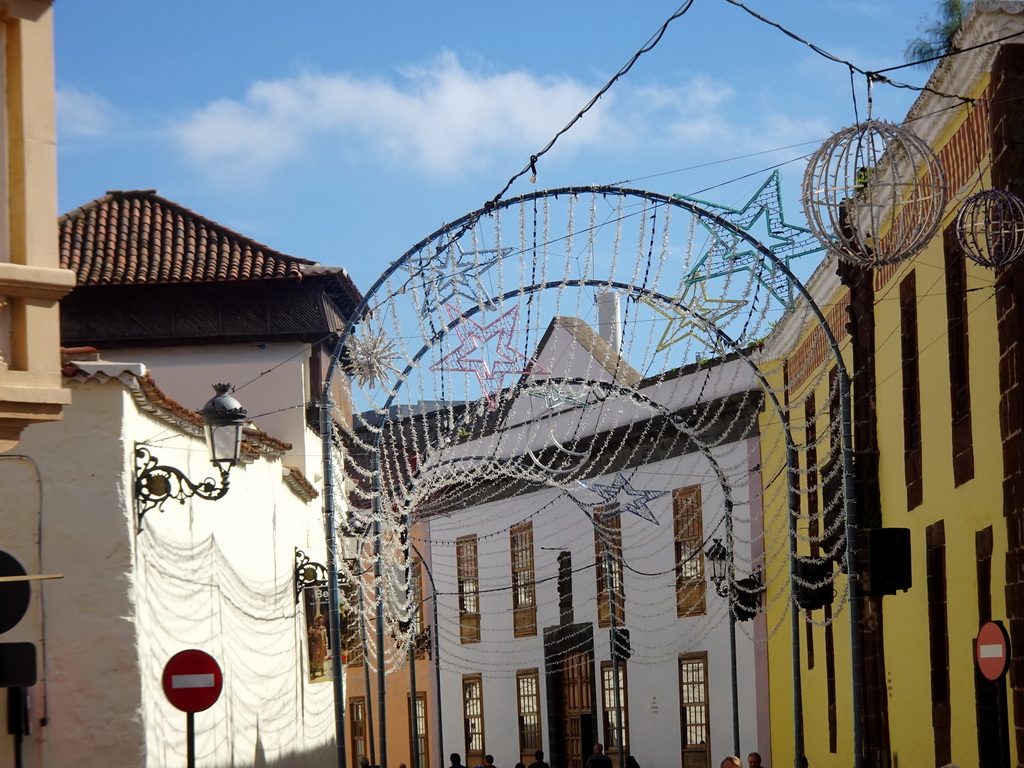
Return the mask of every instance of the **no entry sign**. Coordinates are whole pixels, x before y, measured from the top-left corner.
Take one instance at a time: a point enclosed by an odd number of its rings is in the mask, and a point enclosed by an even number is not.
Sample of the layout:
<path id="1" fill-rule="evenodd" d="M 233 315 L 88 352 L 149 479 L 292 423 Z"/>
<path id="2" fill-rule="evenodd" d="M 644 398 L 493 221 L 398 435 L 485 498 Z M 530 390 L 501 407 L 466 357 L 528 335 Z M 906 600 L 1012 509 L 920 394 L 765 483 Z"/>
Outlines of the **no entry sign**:
<path id="1" fill-rule="evenodd" d="M 985 623 L 979 631 L 975 644 L 975 657 L 978 668 L 982 675 L 991 681 L 999 680 L 1005 673 L 1008 667 L 1009 657 L 1009 638 L 1001 622 L 990 621 Z"/>
<path id="2" fill-rule="evenodd" d="M 223 681 L 220 667 L 212 656 L 200 650 L 190 649 L 178 653 L 170 659 L 164 668 L 162 682 L 164 691 L 169 701 L 178 709 L 191 713 L 203 711 L 211 707 L 220 696 Z"/>

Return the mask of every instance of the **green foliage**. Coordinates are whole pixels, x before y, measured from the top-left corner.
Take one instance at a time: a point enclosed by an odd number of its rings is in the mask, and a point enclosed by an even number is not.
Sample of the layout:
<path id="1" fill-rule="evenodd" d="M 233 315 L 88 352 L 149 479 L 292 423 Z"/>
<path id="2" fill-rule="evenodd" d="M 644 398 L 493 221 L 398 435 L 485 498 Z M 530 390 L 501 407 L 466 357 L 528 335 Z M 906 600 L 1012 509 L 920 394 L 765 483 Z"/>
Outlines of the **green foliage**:
<path id="1" fill-rule="evenodd" d="M 927 66 L 931 63 L 924 60 L 952 53 L 956 50 L 952 40 L 960 28 L 971 5 L 970 0 L 938 0 L 937 6 L 938 18 L 931 20 L 923 19 L 919 28 L 923 34 L 909 41 L 903 54 L 908 62 L 920 62 L 922 66 Z"/>

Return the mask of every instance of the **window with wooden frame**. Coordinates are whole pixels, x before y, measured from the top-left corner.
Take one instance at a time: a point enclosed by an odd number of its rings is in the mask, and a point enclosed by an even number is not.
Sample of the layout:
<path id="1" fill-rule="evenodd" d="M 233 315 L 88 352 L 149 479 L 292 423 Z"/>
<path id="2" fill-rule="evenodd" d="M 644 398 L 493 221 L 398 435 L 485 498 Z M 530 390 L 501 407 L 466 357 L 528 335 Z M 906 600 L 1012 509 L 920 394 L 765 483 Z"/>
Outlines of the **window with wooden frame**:
<path id="1" fill-rule="evenodd" d="M 463 644 L 480 642 L 480 619 L 478 565 L 478 544 L 476 535 L 467 535 L 456 539 L 457 572 L 459 601 L 460 639 Z"/>
<path id="2" fill-rule="evenodd" d="M 622 716 L 622 729 L 626 750 L 622 754 L 618 741 L 618 712 L 615 705 L 614 666 L 612 661 L 601 661 L 602 728 L 606 754 L 613 758 L 615 765 L 623 765 L 620 761 L 621 755 L 630 753 L 629 727 L 626 668 L 626 661 L 619 660 L 619 692 Z"/>
<path id="3" fill-rule="evenodd" d="M 709 768 L 709 734 L 710 730 L 708 698 L 707 669 L 707 654 L 703 652 L 679 655 L 679 694 L 681 725 L 682 768 Z"/>
<path id="4" fill-rule="evenodd" d="M 357 764 L 360 757 L 367 756 L 366 725 L 366 707 L 364 698 L 351 698 L 349 702 L 349 720 L 351 747 L 350 759 L 353 764 Z"/>
<path id="5" fill-rule="evenodd" d="M 674 546 L 675 556 L 677 616 L 688 616 L 704 614 L 706 610 L 703 540 L 702 504 L 700 486 L 696 485 L 673 490 Z"/>
<path id="6" fill-rule="evenodd" d="M 538 668 L 517 671 L 517 697 L 519 742 L 521 762 L 528 765 L 535 761 L 534 753 L 542 748 L 541 711 Z"/>
<path id="7" fill-rule="evenodd" d="M 611 611 L 614 607 L 616 624 L 620 626 L 625 622 L 624 607 L 621 533 L 621 516 L 619 512 L 619 505 L 615 503 L 594 508 L 596 578 L 598 609 L 598 621 L 600 627 L 609 627 L 611 623 Z"/>
<path id="8" fill-rule="evenodd" d="M 974 477 L 974 464 L 971 413 L 971 394 L 970 390 L 966 259 L 955 231 L 955 224 L 951 224 L 944 232 L 946 294 L 952 431 L 952 457 L 954 482 L 957 487 Z"/>
<path id="9" fill-rule="evenodd" d="M 928 626 L 931 678 L 931 701 L 935 765 L 943 765 L 951 762 L 951 701 L 946 568 L 946 548 L 944 522 L 940 520 L 925 529 L 926 545 L 926 584 L 928 611 Z"/>
<path id="10" fill-rule="evenodd" d="M 514 637 L 535 636 L 537 632 L 534 557 L 532 522 L 526 522 L 512 527 L 510 531 L 510 540 Z"/>
<path id="11" fill-rule="evenodd" d="M 426 693 L 421 692 L 417 694 L 415 714 L 413 713 L 411 703 L 411 696 L 406 698 L 409 711 L 409 729 L 410 745 L 414 742 L 412 725 L 414 716 L 416 725 L 415 743 L 419 768 L 429 768 L 427 732 Z"/>
<path id="12" fill-rule="evenodd" d="M 466 764 L 471 766 L 482 764 L 484 752 L 484 726 L 482 688 L 482 680 L 480 675 L 464 675 L 463 680 L 463 699 Z"/>
<path id="13" fill-rule="evenodd" d="M 919 362 L 917 299 L 915 272 L 911 271 L 900 283 L 900 315 L 904 443 L 904 465 L 907 490 L 907 509 L 913 509 L 923 502 L 923 475 Z"/>

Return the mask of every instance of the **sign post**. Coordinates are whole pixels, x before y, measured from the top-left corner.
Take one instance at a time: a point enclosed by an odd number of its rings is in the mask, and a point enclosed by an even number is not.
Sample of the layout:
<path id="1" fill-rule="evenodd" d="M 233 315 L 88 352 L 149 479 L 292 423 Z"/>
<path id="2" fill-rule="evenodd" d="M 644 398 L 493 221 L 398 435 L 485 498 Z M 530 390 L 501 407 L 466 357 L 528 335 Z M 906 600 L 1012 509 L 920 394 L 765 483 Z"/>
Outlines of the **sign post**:
<path id="1" fill-rule="evenodd" d="M 205 652 L 195 649 L 189 649 L 178 653 L 167 662 L 163 672 L 162 683 L 165 694 L 172 705 L 187 713 L 187 768 L 195 768 L 195 740 L 194 713 L 208 709 L 216 702 L 221 693 L 223 681 L 221 670 L 215 659 Z"/>
<path id="2" fill-rule="evenodd" d="M 974 644 L 974 655 L 978 670 L 985 678 L 997 685 L 996 697 L 998 713 L 1000 750 L 1002 755 L 1002 765 L 1010 765 L 1010 756 L 1008 732 L 1009 728 L 1005 686 L 1003 680 L 1009 667 L 1010 651 L 1010 643 L 1008 634 L 1001 621 L 988 621 L 980 628 Z"/>

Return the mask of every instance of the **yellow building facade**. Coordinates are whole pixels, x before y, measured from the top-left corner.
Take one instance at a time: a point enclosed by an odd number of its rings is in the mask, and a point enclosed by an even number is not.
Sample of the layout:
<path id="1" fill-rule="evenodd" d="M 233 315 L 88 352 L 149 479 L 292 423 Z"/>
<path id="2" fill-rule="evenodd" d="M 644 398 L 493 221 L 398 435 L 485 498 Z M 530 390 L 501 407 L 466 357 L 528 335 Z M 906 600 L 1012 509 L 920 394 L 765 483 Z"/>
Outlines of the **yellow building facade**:
<path id="1" fill-rule="evenodd" d="M 958 212 L 976 195 L 993 189 L 1022 194 L 1024 155 L 1024 47 L 1007 38 L 1024 31 L 1024 3 L 978 1 L 955 42 L 965 53 L 942 61 L 903 124 L 923 139 L 942 162 L 949 194 L 942 223 L 925 249 L 904 262 L 877 269 L 825 261 L 808 285 L 837 339 L 852 380 L 852 459 L 858 522 L 856 584 L 865 594 L 852 606 L 843 557 L 828 558 L 829 526 L 839 519 L 828 507 L 839 491 L 833 460 L 840 427 L 834 354 L 820 344 L 821 325 L 797 310 L 768 338 L 764 352 L 774 387 L 787 404 L 798 494 L 766 504 L 766 535 L 775 536 L 793 519 L 797 554 L 827 564 L 832 587 L 825 606 L 806 609 L 785 601 L 769 602 L 769 626 L 779 627 L 769 642 L 773 756 L 778 765 L 792 765 L 801 748 L 812 766 L 850 766 L 858 739 L 866 766 L 1020 765 L 1024 757 L 1024 556 L 1024 444 L 1024 382 L 1024 264 L 990 268 L 969 258 L 958 235 Z M 1000 620 L 1010 635 L 1009 673 L 1004 680 L 989 681 L 976 670 L 975 639 L 982 624 Z M 781 444 L 782 421 L 767 410 L 762 425 L 765 450 Z M 791 547 L 768 541 L 765 549 L 778 555 L 768 569 L 787 570 Z M 807 591 L 798 574 L 793 592 Z M 849 618 L 859 608 L 854 632 Z M 854 717 L 855 699 L 863 715 Z"/>

